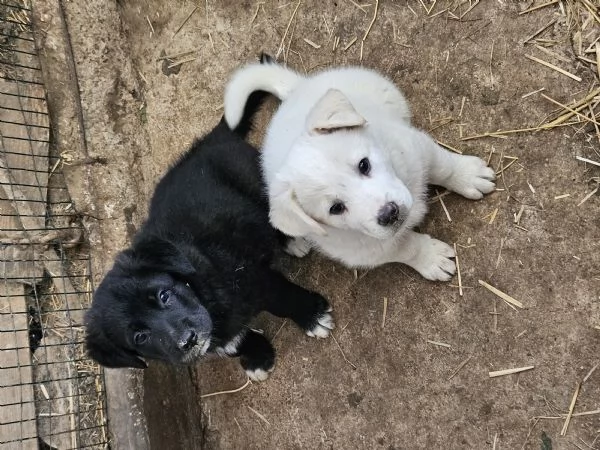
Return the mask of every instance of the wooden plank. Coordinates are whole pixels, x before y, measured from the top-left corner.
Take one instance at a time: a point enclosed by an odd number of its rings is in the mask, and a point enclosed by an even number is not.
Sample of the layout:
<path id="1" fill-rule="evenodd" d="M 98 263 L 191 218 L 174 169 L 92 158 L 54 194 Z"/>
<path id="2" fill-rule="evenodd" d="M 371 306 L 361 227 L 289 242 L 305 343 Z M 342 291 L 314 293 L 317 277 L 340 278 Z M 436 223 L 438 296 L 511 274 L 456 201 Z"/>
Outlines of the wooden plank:
<path id="1" fill-rule="evenodd" d="M 37 407 L 38 412 L 37 423 L 37 428 L 39 435 L 48 445 L 60 449 L 78 448 L 77 434 L 79 398 L 77 383 L 77 370 L 74 362 L 70 360 L 72 347 L 66 343 L 64 338 L 53 333 L 47 333 L 36 353 L 37 362 L 34 377 L 37 386 L 43 385 L 49 397 L 38 400 Z M 47 364 L 47 358 L 60 359 L 59 363 Z"/>
<path id="2" fill-rule="evenodd" d="M 11 441 L 4 443 L 0 442 L 0 450 L 6 449 L 7 450 L 39 450 L 37 442 L 37 437 L 31 437 L 21 440 L 17 440 L 11 439 Z M 2 434 L 15 437 L 24 435 L 25 431 L 33 425 L 35 428 L 35 421 L 25 421 L 21 423 L 15 423 L 7 425 L 0 425 L 0 436 Z"/>
<path id="3" fill-rule="evenodd" d="M 61 314 L 61 322 L 63 326 L 78 327 L 83 327 L 84 314 L 85 310 L 82 300 L 81 294 L 76 294 L 77 290 L 72 284 L 66 271 L 55 250 L 47 250 L 43 255 L 46 261 L 45 264 L 46 269 L 53 279 L 53 283 L 56 289 L 55 294 L 58 298 L 59 302 L 57 314 Z"/>
<path id="4" fill-rule="evenodd" d="M 56 252 L 43 245 L 29 245 L 45 232 L 45 217 L 47 209 L 47 190 L 49 171 L 49 123 L 43 85 L 0 80 L 0 107 L 0 205 L 0 211 L 8 212 L 0 220 L 0 239 L 11 244 L 3 251 L 0 267 L 5 278 L 18 279 L 27 284 L 38 284 L 45 269 L 51 275 L 54 288 L 52 295 L 42 306 L 42 320 L 45 330 L 39 346 L 35 352 L 36 363 L 29 382 L 35 389 L 32 406 L 37 408 L 37 435 L 47 444 L 56 448 L 77 448 L 77 424 L 78 404 L 77 367 L 73 359 L 82 355 L 73 355 L 72 339 L 82 339 L 83 312 L 81 302 Z M 13 48 L 21 51 L 13 54 L 19 65 L 2 67 L 14 79 L 42 82 L 38 58 L 23 52 L 36 53 L 29 41 L 15 40 Z M 15 304 L 15 298 L 10 297 L 9 305 L 24 312 L 10 316 L 25 319 L 25 323 L 13 323 L 13 335 L 27 338 L 27 304 Z M 6 364 L 6 374 L 15 377 L 20 368 Z M 29 17 L 23 16 L 19 20 L 23 25 L 19 28 L 27 28 Z M 24 353 L 18 349 L 14 348 L 13 362 Z M 24 419 L 21 424 L 30 423 Z"/>
<path id="5" fill-rule="evenodd" d="M 49 169 L 49 123 L 46 104 L 43 86 L 17 82 L 0 79 L 0 166 L 0 236 L 7 244 L 0 255 L 0 274 L 3 282 L 0 286 L 0 396 L 0 445 L 12 448 L 37 448 L 38 422 L 36 415 L 35 377 L 29 345 L 28 310 L 23 284 L 16 284 L 18 280 L 32 285 L 40 282 L 43 275 L 43 265 L 39 263 L 39 250 L 30 245 L 15 245 L 19 241 L 30 236 L 27 230 L 33 230 L 37 234 L 45 228 L 46 201 Z M 34 67 L 34 62 L 29 55 L 16 53 L 19 64 Z M 26 69 L 24 77 L 31 80 L 27 72 L 32 70 Z M 40 392 L 37 398 L 44 398 L 44 394 Z M 14 73 L 15 78 L 19 78 L 20 73 Z M 56 432 L 53 428 L 49 432 Z"/>
<path id="6" fill-rule="evenodd" d="M 16 447 L 13 443 L 1 444 L 0 442 L 0 450 L 40 450 L 39 444 L 37 438 L 32 439 L 28 439 L 21 442 Z"/>
<path id="7" fill-rule="evenodd" d="M 4 306 L 0 306 L 0 314 L 22 314 L 26 317 L 28 310 L 27 305 L 19 301 L 24 292 L 15 293 L 11 291 L 7 291 L 1 286 L 0 287 L 0 295 L 7 303 L 10 302 L 10 308 L 5 304 Z M 0 285 L 5 285 L 5 280 L 1 280 Z M 10 325 L 12 332 L 12 321 Z"/>
<path id="8" fill-rule="evenodd" d="M 34 248 L 30 246 L 16 245 L 5 245 L 0 252 L 0 275 L 3 281 L 15 282 L 20 281 L 29 284 L 34 284 L 41 281 L 43 273 L 43 267 L 38 260 L 35 259 L 35 255 Z M 9 218 L 6 220 L 0 220 L 0 228 L 10 222 Z M 2 203 L 0 200 L 0 212 L 2 209 Z M 15 304 L 15 309 L 19 306 Z"/>
<path id="9" fill-rule="evenodd" d="M 10 182 L 15 184 L 23 195 L 21 199 L 12 192 L 16 205 L 17 212 L 22 215 L 20 219 L 25 229 L 44 228 L 49 165 L 48 161 L 49 147 L 49 123 L 45 101 L 31 100 L 27 97 L 36 97 L 43 98 L 45 94 L 42 86 L 26 84 L 0 79 L 0 91 L 13 94 L 18 100 L 18 108 L 12 109 L 0 108 L 0 149 L 6 169 L 10 171 L 11 178 Z M 5 191 L 16 186 L 2 185 Z"/>
<path id="10" fill-rule="evenodd" d="M 45 98 L 42 86 L 26 84 L 0 79 L 1 104 L 0 113 L 0 189 L 0 237 L 9 241 L 17 241 L 27 234 L 20 230 L 43 229 L 45 225 L 45 218 L 49 163 L 49 122 L 46 102 L 36 98 Z M 25 246 L 9 245 L 4 248 L 0 263 L 0 272 L 4 279 L 15 281 L 19 278 L 23 281 L 31 284 L 40 280 L 43 274 L 43 267 L 36 262 L 33 246 Z"/>
<path id="11" fill-rule="evenodd" d="M 16 306 L 20 310 L 25 310 L 26 300 L 24 293 L 24 285 L 16 283 L 1 283 L 0 288 L 0 372 L 0 429 L 0 443 L 6 445 L 13 443 L 11 448 L 27 448 L 18 446 L 15 442 L 37 436 L 33 384 L 32 361 L 29 349 L 29 336 L 27 330 L 27 314 L 12 312 L 12 307 Z"/>
<path id="12" fill-rule="evenodd" d="M 84 310 L 81 297 L 71 282 L 55 250 L 49 249 L 42 254 L 47 272 L 51 275 L 54 287 L 54 301 L 45 309 L 44 320 L 46 326 L 58 331 L 46 334 L 36 354 L 38 365 L 33 377 L 39 382 L 43 381 L 49 393 L 49 399 L 40 406 L 49 409 L 56 416 L 50 417 L 38 416 L 38 431 L 46 443 L 57 448 L 77 448 L 77 436 L 75 432 L 79 403 L 77 397 L 78 393 L 77 380 L 77 367 L 73 361 L 81 358 L 83 354 L 76 354 L 71 342 L 83 340 L 83 318 Z"/>

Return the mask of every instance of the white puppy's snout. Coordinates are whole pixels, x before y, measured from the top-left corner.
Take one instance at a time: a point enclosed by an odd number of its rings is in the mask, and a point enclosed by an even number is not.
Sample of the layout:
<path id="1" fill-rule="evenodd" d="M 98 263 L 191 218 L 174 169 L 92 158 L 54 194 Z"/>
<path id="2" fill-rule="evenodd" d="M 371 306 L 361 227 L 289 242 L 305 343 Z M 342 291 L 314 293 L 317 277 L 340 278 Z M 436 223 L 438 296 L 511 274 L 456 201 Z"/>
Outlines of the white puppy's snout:
<path id="1" fill-rule="evenodd" d="M 399 204 L 395 202 L 387 202 L 379 209 L 377 217 L 377 221 L 379 225 L 384 226 L 401 225 L 406 219 L 408 215 L 409 209 L 405 205 Z"/>
<path id="2" fill-rule="evenodd" d="M 399 206 L 394 202 L 388 202 L 380 208 L 377 217 L 377 221 L 379 225 L 386 226 L 391 225 L 397 222 L 399 218 Z"/>
<path id="3" fill-rule="evenodd" d="M 413 199 L 407 188 L 401 185 L 400 189 L 386 195 L 386 201 L 379 209 L 376 216 L 378 225 L 385 227 L 392 226 L 401 226 L 408 217 L 413 204 Z"/>

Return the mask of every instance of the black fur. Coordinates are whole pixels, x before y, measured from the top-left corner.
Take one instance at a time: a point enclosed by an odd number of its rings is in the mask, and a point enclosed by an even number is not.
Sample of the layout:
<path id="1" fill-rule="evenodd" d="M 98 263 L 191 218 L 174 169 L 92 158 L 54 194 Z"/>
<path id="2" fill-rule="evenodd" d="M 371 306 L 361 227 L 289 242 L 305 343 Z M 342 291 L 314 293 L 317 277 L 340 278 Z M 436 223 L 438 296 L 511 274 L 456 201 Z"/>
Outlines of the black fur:
<path id="1" fill-rule="evenodd" d="M 276 63 L 272 56 L 264 52 L 261 52 L 259 56 L 259 62 L 262 64 L 274 64 Z"/>
<path id="2" fill-rule="evenodd" d="M 223 119 L 211 133 L 196 142 L 164 176 L 157 186 L 150 204 L 149 217 L 135 237 L 131 246 L 120 254 L 95 293 L 92 306 L 86 315 L 86 342 L 89 355 L 106 367 L 146 367 L 145 359 L 156 359 L 172 363 L 192 363 L 204 354 L 203 350 L 239 356 L 245 370 L 272 370 L 275 352 L 266 338 L 253 332 L 245 332 L 251 319 L 262 310 L 293 320 L 304 329 L 310 332 L 330 307 L 325 299 L 292 283 L 270 267 L 275 250 L 286 239 L 269 225 L 268 208 L 258 163 L 258 152 L 243 140 L 250 127 L 250 118 L 262 100 L 263 93 L 255 93 L 248 101 L 242 124 L 232 132 Z M 243 336 L 234 348 L 223 349 L 241 332 Z"/>

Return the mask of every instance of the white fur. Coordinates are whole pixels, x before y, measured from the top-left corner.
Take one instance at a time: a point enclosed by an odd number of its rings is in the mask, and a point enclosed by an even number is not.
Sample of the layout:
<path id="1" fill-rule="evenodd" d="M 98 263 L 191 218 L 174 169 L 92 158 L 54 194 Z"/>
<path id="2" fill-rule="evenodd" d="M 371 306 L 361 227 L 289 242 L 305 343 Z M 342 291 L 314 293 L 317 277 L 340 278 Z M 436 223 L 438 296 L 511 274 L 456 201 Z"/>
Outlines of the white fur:
<path id="1" fill-rule="evenodd" d="M 291 238 L 287 243 L 285 250 L 290 255 L 298 257 L 298 258 L 306 256 L 310 252 L 311 246 L 310 242 L 305 239 L 300 237 L 301 238 Z"/>
<path id="2" fill-rule="evenodd" d="M 269 369 L 271 370 L 266 371 L 262 369 L 258 368 L 259 369 L 251 370 L 247 370 L 245 371 L 250 380 L 258 382 L 267 380 L 270 374 L 273 370 L 273 368 Z"/>
<path id="3" fill-rule="evenodd" d="M 262 165 L 269 195 L 271 223 L 287 235 L 299 238 L 288 245 L 288 252 L 302 257 L 312 247 L 351 267 L 372 267 L 391 262 L 401 262 L 409 265 L 431 280 L 447 280 L 455 273 L 454 252 L 447 244 L 410 230 L 422 220 L 426 212 L 425 194 L 427 183 L 441 185 L 471 199 L 477 199 L 494 190 L 494 172 L 480 158 L 453 154 L 443 149 L 429 136 L 411 126 L 409 108 L 402 94 L 390 81 L 373 71 L 357 67 L 337 68 L 306 77 L 276 64 L 253 64 L 239 70 L 228 85 L 225 98 L 225 117 L 231 127 L 237 125 L 247 98 L 253 90 L 261 89 L 276 94 L 283 101 L 268 127 L 262 153 Z M 377 221 L 379 211 L 388 201 L 398 204 L 401 220 L 391 225 L 383 226 Z M 370 159 L 371 171 L 368 177 L 359 173 L 358 162 L 364 158 Z M 329 210 L 335 201 L 343 201 L 347 209 L 342 215 L 332 215 Z"/>
<path id="4" fill-rule="evenodd" d="M 327 312 L 317 318 L 317 324 L 310 330 L 306 330 L 306 334 L 310 337 L 323 338 L 327 338 L 332 330 L 336 327 L 335 326 L 332 315 Z"/>
<path id="5" fill-rule="evenodd" d="M 228 124 L 239 123 L 243 115 L 245 104 L 245 100 L 242 102 L 238 100 L 245 98 L 253 91 L 258 90 L 263 90 L 268 92 L 279 98 L 286 98 L 296 85 L 301 79 L 300 75 L 279 65 L 273 64 L 258 64 L 248 66 L 245 70 L 236 72 L 226 88 L 224 102 L 230 106 L 225 111 L 225 117 Z"/>
<path id="6" fill-rule="evenodd" d="M 206 354 L 211 343 L 211 339 L 209 335 L 205 340 L 201 346 L 197 345 L 193 347 L 184 355 L 183 362 L 188 363 L 195 360 L 200 357 Z"/>
<path id="7" fill-rule="evenodd" d="M 243 331 L 234 336 L 232 339 L 223 346 L 215 348 L 215 352 L 220 356 L 233 356 L 237 354 L 239 346 L 245 337 L 248 331 L 244 330 Z"/>

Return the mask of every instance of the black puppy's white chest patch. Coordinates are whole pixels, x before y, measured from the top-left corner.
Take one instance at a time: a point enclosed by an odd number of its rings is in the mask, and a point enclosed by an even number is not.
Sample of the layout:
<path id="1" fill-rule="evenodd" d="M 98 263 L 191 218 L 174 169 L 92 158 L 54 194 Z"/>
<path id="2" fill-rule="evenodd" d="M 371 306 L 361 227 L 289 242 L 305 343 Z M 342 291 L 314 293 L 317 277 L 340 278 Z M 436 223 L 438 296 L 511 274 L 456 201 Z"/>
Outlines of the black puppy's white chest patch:
<path id="1" fill-rule="evenodd" d="M 236 335 L 228 342 L 224 345 L 215 348 L 214 352 L 220 356 L 237 356 L 239 347 L 245 337 L 247 333 L 247 330 L 243 330 Z"/>

